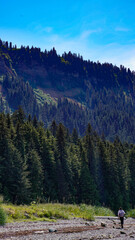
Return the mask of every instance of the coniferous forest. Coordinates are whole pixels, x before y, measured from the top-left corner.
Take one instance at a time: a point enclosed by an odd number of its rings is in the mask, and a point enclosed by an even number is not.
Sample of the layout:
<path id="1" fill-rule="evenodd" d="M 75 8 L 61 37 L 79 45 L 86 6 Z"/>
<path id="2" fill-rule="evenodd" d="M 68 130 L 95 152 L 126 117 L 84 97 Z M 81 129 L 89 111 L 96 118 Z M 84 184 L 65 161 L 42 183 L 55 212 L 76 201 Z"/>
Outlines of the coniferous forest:
<path id="1" fill-rule="evenodd" d="M 57 54 L 55 48 L 49 51 L 43 51 L 39 48 L 35 47 L 26 47 L 22 46 L 19 48 L 11 43 L 0 40 L 0 112 L 13 113 L 21 105 L 27 116 L 31 114 L 32 118 L 36 115 L 37 119 L 43 122 L 46 128 L 50 126 L 50 125 L 54 118 L 57 124 L 61 123 L 69 129 L 70 135 L 75 127 L 80 137 L 84 136 L 85 130 L 89 122 L 100 137 L 104 134 L 106 139 L 113 142 L 117 134 L 122 142 L 135 143 L 135 73 L 127 69 L 123 66 L 118 67 L 108 63 L 102 64 L 98 62 L 96 63 L 89 60 L 83 60 L 82 56 L 69 52 L 70 53 L 65 53 L 61 56 Z"/>
<path id="2" fill-rule="evenodd" d="M 82 203 L 105 206 L 109 207 L 115 211 L 121 206 L 126 209 L 135 207 L 135 90 L 135 73 L 127 69 L 122 66 L 118 67 L 107 63 L 102 64 L 84 60 L 79 54 L 65 53 L 60 57 L 54 48 L 49 51 L 43 51 L 39 48 L 29 46 L 18 48 L 11 43 L 0 41 L 0 192 L 4 197 L 5 201 L 17 204 L 28 204 L 33 201 L 42 202 Z"/>
<path id="3" fill-rule="evenodd" d="M 38 202 L 45 202 L 78 203 L 83 203 L 95 205 L 101 205 L 109 207 L 115 211 L 121 206 L 126 209 L 135 207 L 135 146 L 132 144 L 122 143 L 117 136 L 113 142 L 106 141 L 103 135 L 101 139 L 89 124 L 88 124 L 83 137 L 79 137 L 75 127 L 71 133 L 62 123 L 56 124 L 54 119 L 48 128 L 45 129 L 42 122 L 37 121 L 36 115 L 32 118 L 30 114 L 27 118 L 21 107 L 12 114 L 0 113 L 0 193 L 4 196 L 4 200 L 17 204 L 27 204 L 34 200 Z"/>

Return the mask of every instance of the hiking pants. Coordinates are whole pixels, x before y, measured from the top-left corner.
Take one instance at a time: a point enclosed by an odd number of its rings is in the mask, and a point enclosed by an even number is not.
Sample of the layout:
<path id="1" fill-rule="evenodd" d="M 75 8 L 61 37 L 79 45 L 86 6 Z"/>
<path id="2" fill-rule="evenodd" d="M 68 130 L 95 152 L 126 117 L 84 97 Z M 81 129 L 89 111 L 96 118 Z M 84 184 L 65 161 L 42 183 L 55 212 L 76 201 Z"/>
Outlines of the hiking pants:
<path id="1" fill-rule="evenodd" d="M 121 226 L 123 229 L 124 217 L 120 217 L 121 225 Z"/>

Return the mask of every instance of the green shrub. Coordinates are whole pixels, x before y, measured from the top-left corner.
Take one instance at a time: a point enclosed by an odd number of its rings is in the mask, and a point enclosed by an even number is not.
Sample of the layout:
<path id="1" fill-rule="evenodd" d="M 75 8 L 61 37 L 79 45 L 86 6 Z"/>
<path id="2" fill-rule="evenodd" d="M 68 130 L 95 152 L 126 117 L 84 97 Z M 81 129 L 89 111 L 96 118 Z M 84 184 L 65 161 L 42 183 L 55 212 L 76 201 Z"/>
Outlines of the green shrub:
<path id="1" fill-rule="evenodd" d="M 0 225 L 5 225 L 6 221 L 6 214 L 2 207 L 0 207 Z"/>
<path id="2" fill-rule="evenodd" d="M 128 211 L 126 215 L 127 217 L 131 217 L 135 218 L 135 209 L 132 209 Z"/>
<path id="3" fill-rule="evenodd" d="M 93 207 L 94 213 L 94 215 L 97 216 L 114 216 L 114 213 L 108 208 L 96 206 Z"/>

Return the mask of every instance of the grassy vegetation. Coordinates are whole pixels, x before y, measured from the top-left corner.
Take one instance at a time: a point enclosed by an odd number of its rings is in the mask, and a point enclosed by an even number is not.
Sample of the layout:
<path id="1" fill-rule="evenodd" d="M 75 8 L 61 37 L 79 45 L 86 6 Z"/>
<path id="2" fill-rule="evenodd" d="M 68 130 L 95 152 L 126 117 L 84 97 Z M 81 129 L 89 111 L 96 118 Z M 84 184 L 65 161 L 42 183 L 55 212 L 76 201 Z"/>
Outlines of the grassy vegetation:
<path id="1" fill-rule="evenodd" d="M 70 219 L 75 217 L 76 218 L 83 218 L 87 220 L 94 220 L 94 216 L 112 216 L 114 215 L 112 211 L 106 208 L 100 207 L 96 207 L 88 205 L 83 204 L 79 205 L 61 204 L 34 204 L 34 203 L 29 206 L 24 205 L 20 206 L 13 205 L 9 204 L 2 204 L 2 206 L 5 211 L 7 215 L 7 222 L 22 221 L 55 221 L 58 219 Z"/>
<path id="2" fill-rule="evenodd" d="M 0 225 L 5 225 L 7 218 L 7 216 L 3 208 L 1 206 L 0 209 Z"/>
<path id="3" fill-rule="evenodd" d="M 126 214 L 126 217 L 131 217 L 135 218 L 135 209 L 133 209 L 129 210 Z"/>
<path id="4" fill-rule="evenodd" d="M 53 98 L 49 95 L 51 94 L 47 94 L 45 93 L 40 89 L 33 89 L 37 100 L 39 104 L 43 105 L 45 103 L 51 104 L 55 104 L 56 106 L 57 102 L 57 99 L 55 98 Z"/>

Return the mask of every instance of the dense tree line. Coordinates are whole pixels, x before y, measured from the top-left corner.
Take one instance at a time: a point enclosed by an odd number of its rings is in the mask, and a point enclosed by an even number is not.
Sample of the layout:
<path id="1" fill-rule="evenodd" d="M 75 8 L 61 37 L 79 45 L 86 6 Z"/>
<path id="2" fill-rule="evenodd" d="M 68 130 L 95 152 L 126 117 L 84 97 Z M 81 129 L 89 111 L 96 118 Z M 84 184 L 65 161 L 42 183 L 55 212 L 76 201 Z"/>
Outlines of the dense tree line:
<path id="1" fill-rule="evenodd" d="M 3 113 L 0 114 L 0 193 L 4 195 L 4 200 L 19 204 L 30 203 L 31 201 L 46 202 L 56 202 L 56 201 L 68 203 L 83 203 L 101 205 L 107 206 L 116 211 L 121 205 L 126 209 L 135 206 L 135 174 L 134 170 L 135 160 L 135 146 L 132 144 L 122 143 L 117 136 L 113 142 L 106 141 L 104 137 L 100 138 L 89 123 L 84 136 L 80 138 L 77 132 L 74 128 L 71 135 L 68 130 L 62 123 L 56 124 L 55 120 L 51 123 L 50 127 L 45 129 L 42 122 L 38 122 L 36 117 L 32 118 L 30 114 L 27 119 L 21 107 L 11 115 Z"/>
<path id="2" fill-rule="evenodd" d="M 88 61 L 84 60 L 82 56 L 75 54 L 70 53 L 65 53 L 61 56 L 57 54 L 55 48 L 49 51 L 45 50 L 44 52 L 39 48 L 26 46 L 28 47 L 21 46 L 21 48 L 17 48 L 17 46 L 12 46 L 12 43 L 5 42 L 0 39 L 0 47 L 3 54 L 3 58 L 7 53 L 11 59 L 13 65 L 18 72 L 20 65 L 24 64 L 29 67 L 34 66 L 36 67 L 38 62 L 38 65 L 43 66 L 48 70 L 55 67 L 55 72 L 53 72 L 50 80 L 53 84 L 57 84 L 58 86 L 61 81 L 64 81 L 64 86 L 59 86 L 62 88 L 67 88 L 78 86 L 84 88 L 87 86 L 86 82 L 90 80 L 91 84 L 96 88 L 102 88 L 103 86 L 107 88 L 113 87 L 116 88 L 121 85 L 130 90 L 133 90 L 133 84 L 135 77 L 133 73 L 128 69 L 123 66 L 118 67 L 111 64 L 107 63 L 102 64 L 98 62 L 96 63 L 89 60 Z M 56 79 L 56 73 L 58 74 L 57 70 L 61 70 L 63 73 L 63 79 L 59 78 L 60 74 Z M 42 84 L 43 85 L 47 83 L 40 78 L 36 78 L 37 84 Z M 71 80 L 67 82 L 66 76 L 68 72 L 70 75 Z"/>

